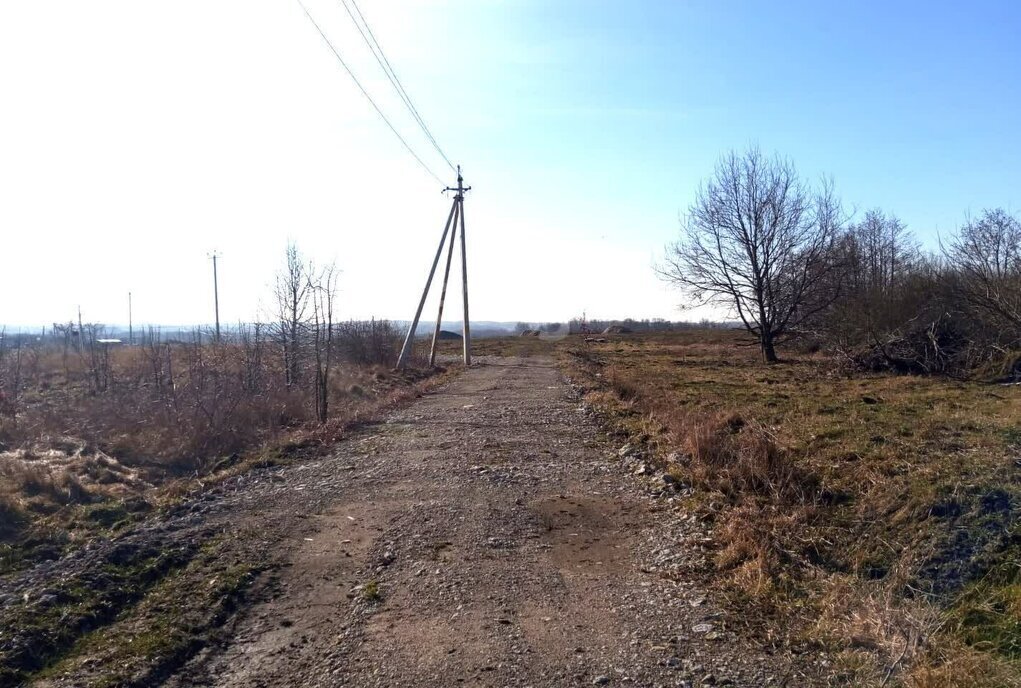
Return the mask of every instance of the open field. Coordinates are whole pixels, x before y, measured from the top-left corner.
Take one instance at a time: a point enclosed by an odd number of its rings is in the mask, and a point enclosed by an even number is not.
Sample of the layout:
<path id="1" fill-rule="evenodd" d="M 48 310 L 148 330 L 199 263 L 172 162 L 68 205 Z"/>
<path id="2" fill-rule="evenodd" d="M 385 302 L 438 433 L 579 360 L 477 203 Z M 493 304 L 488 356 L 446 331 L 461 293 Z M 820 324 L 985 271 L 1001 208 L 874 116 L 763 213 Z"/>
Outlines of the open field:
<path id="1" fill-rule="evenodd" d="M 790 685 L 942 687 L 1021 685 L 1018 502 L 1021 388 L 915 376 L 850 373 L 827 355 L 780 349 L 782 364 L 766 366 L 735 330 L 705 330 L 656 335 L 476 340 L 476 365 L 464 374 L 399 376 L 381 367 L 348 366 L 336 378 L 332 423 L 265 426 L 231 454 L 213 453 L 196 467 L 187 452 L 145 463 L 92 435 L 64 453 L 5 449 L 5 493 L 12 508 L 0 586 L 0 681 L 48 686 L 261 685 L 591 685 Z M 48 474 L 34 483 L 9 467 L 45 460 Z M 94 464 L 124 478 L 94 480 Z M 458 356 L 459 342 L 443 342 L 442 355 Z"/>
<path id="2" fill-rule="evenodd" d="M 695 489 L 691 507 L 715 524 L 716 543 L 713 558 L 719 591 L 730 599 L 734 618 L 775 633 L 782 629 L 836 651 L 852 685 L 883 683 L 898 668 L 913 667 L 903 679 L 907 685 L 1016 685 L 1021 674 L 1021 536 L 1016 519 L 1021 498 L 1021 387 L 928 377 L 849 373 L 825 355 L 785 351 L 782 365 L 763 366 L 756 348 L 743 346 L 739 331 L 714 331 L 612 338 L 602 345 L 574 340 L 559 350 L 563 365 L 608 423 L 641 453 Z"/>
<path id="3" fill-rule="evenodd" d="M 16 394 L 7 389 L 8 413 L 0 417 L 0 574 L 59 557 L 87 544 L 92 538 L 113 535 L 190 494 L 256 466 L 267 466 L 318 455 L 351 430 L 443 380 L 445 369 L 394 371 L 384 364 L 343 361 L 331 371 L 328 393 L 329 414 L 325 423 L 315 423 L 311 384 L 285 384 L 283 366 L 267 345 L 160 343 L 155 345 L 103 350 L 101 360 L 51 346 L 20 350 Z M 12 354 L 8 351 L 5 381 L 11 385 Z"/>

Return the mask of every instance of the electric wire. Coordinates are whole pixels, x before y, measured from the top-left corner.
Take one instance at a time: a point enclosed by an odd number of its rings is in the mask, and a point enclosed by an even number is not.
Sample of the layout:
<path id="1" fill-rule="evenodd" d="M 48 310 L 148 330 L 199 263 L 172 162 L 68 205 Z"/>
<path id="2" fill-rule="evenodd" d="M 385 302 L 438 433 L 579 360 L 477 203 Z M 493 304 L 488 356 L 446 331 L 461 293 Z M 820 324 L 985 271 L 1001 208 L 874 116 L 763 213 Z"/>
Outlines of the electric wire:
<path id="1" fill-rule="evenodd" d="M 386 56 L 381 46 L 355 0 L 350 1 L 361 22 L 357 21 L 348 4 L 348 0 L 341 0 L 342 4 L 378 63 L 415 120 L 419 125 L 427 138 L 452 171 L 455 171 L 455 166 L 441 148 L 418 111 Z M 363 24 L 366 30 L 361 29 Z"/>
<path id="2" fill-rule="evenodd" d="M 440 184 L 444 183 L 434 171 L 420 158 L 379 107 L 341 56 L 338 50 L 319 25 L 301 0 L 296 0 L 309 20 L 350 77 L 364 96 L 370 103 L 380 117 L 386 124 L 392 132 L 400 141 L 404 147 L 414 158 L 425 171 L 429 174 Z"/>

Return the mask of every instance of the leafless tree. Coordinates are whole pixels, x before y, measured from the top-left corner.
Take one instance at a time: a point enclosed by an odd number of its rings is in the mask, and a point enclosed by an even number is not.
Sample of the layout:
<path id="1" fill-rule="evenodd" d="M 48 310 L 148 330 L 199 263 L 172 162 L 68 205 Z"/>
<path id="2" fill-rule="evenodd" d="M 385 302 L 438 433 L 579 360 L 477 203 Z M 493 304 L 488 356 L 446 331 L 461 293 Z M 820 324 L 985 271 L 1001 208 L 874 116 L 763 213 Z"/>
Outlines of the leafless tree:
<path id="1" fill-rule="evenodd" d="M 62 357 L 65 379 L 69 376 L 70 372 L 68 362 L 69 351 L 72 347 L 72 341 L 78 336 L 76 326 L 74 322 L 69 321 L 66 323 L 53 323 L 53 330 L 54 336 L 60 335 L 62 342 Z"/>
<path id="2" fill-rule="evenodd" d="M 666 261 L 659 269 L 660 275 L 681 289 L 694 305 L 715 304 L 729 307 L 759 343 L 764 361 L 777 362 L 775 342 L 827 307 L 834 295 L 819 293 L 828 284 L 834 261 L 833 246 L 843 220 L 841 208 L 828 182 L 815 194 L 799 177 L 791 162 L 782 158 L 765 156 L 755 147 L 741 154 L 732 152 L 721 159 L 712 178 L 703 184 L 683 223 L 681 239 L 668 247 Z"/>
<path id="3" fill-rule="evenodd" d="M 856 291 L 869 293 L 876 296 L 887 294 L 914 269 L 920 258 L 918 245 L 904 224 L 893 214 L 888 215 L 878 208 L 866 212 L 862 220 L 850 227 L 848 233 L 853 243 L 853 254 L 845 264 L 846 270 L 852 282 L 850 286 Z"/>
<path id="4" fill-rule="evenodd" d="M 262 332 L 263 324 L 258 322 L 251 324 L 239 323 L 237 330 L 238 334 L 237 341 L 241 359 L 243 387 L 246 391 L 253 394 L 261 392 L 263 387 L 263 372 L 264 368 L 263 357 L 263 351 L 264 345 Z"/>
<path id="5" fill-rule="evenodd" d="M 83 342 L 80 357 L 87 368 L 92 386 L 92 392 L 99 393 L 107 391 L 112 381 L 112 372 L 110 364 L 108 343 L 98 341 L 104 337 L 105 325 L 97 323 L 86 323 L 81 326 L 79 338 Z"/>
<path id="6" fill-rule="evenodd" d="M 333 357 L 334 313 L 337 275 L 335 264 L 331 264 L 321 270 L 310 276 L 308 288 L 311 296 L 313 316 L 312 330 L 313 334 L 313 348 L 316 365 L 315 390 L 315 400 L 316 418 L 319 423 L 325 423 L 328 416 L 328 398 L 329 382 Z"/>
<path id="7" fill-rule="evenodd" d="M 310 303 L 310 287 L 309 270 L 295 244 L 291 243 L 287 246 L 284 266 L 277 276 L 274 292 L 276 309 L 276 323 L 277 335 L 283 351 L 286 381 L 289 386 L 298 383 L 301 371 L 301 338 L 307 327 Z"/>
<path id="8" fill-rule="evenodd" d="M 955 292 L 981 316 L 998 325 L 1009 327 L 1015 336 L 1021 333 L 1021 221 L 1002 209 L 984 210 L 979 220 L 969 220 L 943 250 L 954 281 Z"/>
<path id="9" fill-rule="evenodd" d="M 917 242 L 904 224 L 895 216 L 873 208 L 858 222 L 854 223 L 838 238 L 835 248 L 838 269 L 831 277 L 841 296 L 827 312 L 820 327 L 821 335 L 840 350 L 847 351 L 865 342 L 881 341 L 888 334 L 899 330 L 921 307 L 917 289 L 922 287 L 922 278 L 928 266 Z"/>

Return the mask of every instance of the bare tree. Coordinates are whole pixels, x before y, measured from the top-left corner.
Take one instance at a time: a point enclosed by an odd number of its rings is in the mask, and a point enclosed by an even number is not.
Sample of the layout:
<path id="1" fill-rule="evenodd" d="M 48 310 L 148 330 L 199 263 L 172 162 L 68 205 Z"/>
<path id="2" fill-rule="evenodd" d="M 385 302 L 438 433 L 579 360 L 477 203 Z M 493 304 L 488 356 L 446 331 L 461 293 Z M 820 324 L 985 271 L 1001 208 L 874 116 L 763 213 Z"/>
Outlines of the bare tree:
<path id="1" fill-rule="evenodd" d="M 303 261 L 297 246 L 290 242 L 287 247 L 284 267 L 277 276 L 274 292 L 276 304 L 277 334 L 283 351 L 286 382 L 289 386 L 294 384 L 299 380 L 301 371 L 301 341 L 303 332 L 307 329 L 308 311 L 310 303 L 310 290 L 309 269 Z"/>
<path id="2" fill-rule="evenodd" d="M 843 352 L 866 342 L 876 342 L 897 331 L 907 322 L 920 304 L 916 290 L 922 286 L 921 278 L 928 266 L 917 242 L 908 229 L 898 218 L 879 209 L 873 209 L 866 212 L 860 221 L 853 224 L 838 238 L 835 248 L 840 269 L 831 276 L 842 297 L 826 312 L 821 334 Z M 908 289 L 909 282 L 914 288 Z"/>
<path id="3" fill-rule="evenodd" d="M 721 159 L 712 178 L 701 187 L 682 227 L 682 238 L 668 247 L 666 261 L 659 269 L 661 276 L 681 289 L 694 305 L 716 304 L 729 307 L 759 343 L 764 361 L 777 362 L 775 343 L 829 305 L 835 295 L 819 293 L 829 282 L 834 260 L 833 246 L 842 222 L 842 212 L 829 182 L 815 195 L 799 177 L 791 162 L 775 156 L 767 159 L 756 147 L 739 154 L 732 152 Z"/>
<path id="4" fill-rule="evenodd" d="M 109 343 L 100 341 L 105 335 L 105 325 L 97 323 L 86 323 L 80 327 L 80 338 L 83 342 L 83 347 L 79 356 L 87 368 L 92 385 L 93 392 L 98 393 L 105 392 L 109 388 L 112 377 L 109 354 Z"/>
<path id="5" fill-rule="evenodd" d="M 912 271 L 920 259 L 920 252 L 917 243 L 904 224 L 893 214 L 888 215 L 878 208 L 866 212 L 863 219 L 848 229 L 854 246 L 854 256 L 845 265 L 852 281 L 851 287 L 856 291 L 867 292 L 874 296 L 882 296 L 888 293 Z"/>
<path id="6" fill-rule="evenodd" d="M 256 394 L 261 392 L 263 388 L 263 347 L 262 324 L 258 322 L 252 324 L 238 323 L 238 346 L 241 360 L 243 387 L 249 393 Z"/>
<path id="7" fill-rule="evenodd" d="M 331 264 L 321 270 L 311 276 L 309 280 L 309 291 L 311 295 L 313 318 L 313 347 L 316 366 L 315 389 L 315 405 L 317 421 L 322 424 L 326 422 L 328 415 L 328 394 L 333 352 L 334 323 L 333 319 L 336 296 L 336 286 L 337 276 L 335 264 Z"/>
<path id="8" fill-rule="evenodd" d="M 1021 331 L 1021 221 L 1000 208 L 984 211 L 979 220 L 970 220 L 958 231 L 957 235 L 943 250 L 954 279 L 955 292 L 980 315 L 1000 325 L 1009 327 L 1016 337 Z"/>
<path id="9" fill-rule="evenodd" d="M 59 334 L 62 340 L 62 359 L 65 377 L 69 377 L 70 373 L 68 362 L 69 351 L 72 347 L 72 341 L 76 336 L 76 326 L 74 322 L 69 321 L 66 323 L 53 323 L 53 332 L 55 337 Z"/>

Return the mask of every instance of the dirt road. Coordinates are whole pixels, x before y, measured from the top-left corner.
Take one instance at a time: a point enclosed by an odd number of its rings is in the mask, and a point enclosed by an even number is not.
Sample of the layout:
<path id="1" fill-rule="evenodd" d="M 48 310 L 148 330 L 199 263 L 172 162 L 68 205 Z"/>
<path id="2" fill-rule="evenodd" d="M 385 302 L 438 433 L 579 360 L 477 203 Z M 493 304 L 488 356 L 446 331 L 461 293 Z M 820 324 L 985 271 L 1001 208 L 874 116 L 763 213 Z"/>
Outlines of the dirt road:
<path id="1" fill-rule="evenodd" d="M 699 586 L 684 580 L 685 563 L 698 564 L 705 532 L 683 516 L 683 500 L 651 496 L 648 479 L 623 474 L 617 448 L 601 440 L 595 424 L 547 359 L 500 359 L 475 367 L 447 387 L 392 415 L 378 430 L 339 448 L 335 458 L 286 472 L 276 481 L 277 492 L 301 492 L 321 477 L 337 486 L 320 514 L 273 547 L 284 562 L 262 599 L 238 616 L 225 643 L 205 651 L 169 682 L 173 685 L 260 686 L 649 685 L 805 685 L 810 682 L 791 658 L 769 654 L 729 632 Z"/>

